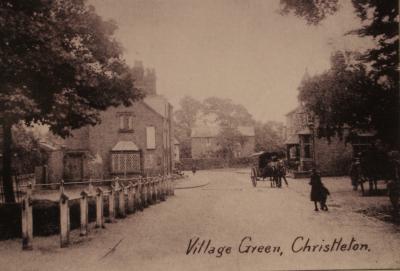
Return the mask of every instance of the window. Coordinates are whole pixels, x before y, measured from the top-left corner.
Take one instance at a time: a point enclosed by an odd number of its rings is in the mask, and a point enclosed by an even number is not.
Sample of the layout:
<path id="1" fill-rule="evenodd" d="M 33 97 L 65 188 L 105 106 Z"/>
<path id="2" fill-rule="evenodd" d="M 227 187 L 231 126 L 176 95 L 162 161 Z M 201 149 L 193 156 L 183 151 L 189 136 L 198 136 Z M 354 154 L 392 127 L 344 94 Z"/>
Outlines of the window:
<path id="1" fill-rule="evenodd" d="M 140 172 L 140 153 L 138 152 L 113 152 L 111 155 L 111 160 L 112 172 L 115 173 L 135 173 Z"/>
<path id="2" fill-rule="evenodd" d="M 123 132 L 132 132 L 133 130 L 133 114 L 131 113 L 120 113 L 118 114 L 119 122 L 119 130 Z"/>
<path id="3" fill-rule="evenodd" d="M 146 127 L 146 135 L 147 149 L 155 149 L 156 147 L 155 127 L 151 126 L 147 126 L 149 127 Z"/>
<path id="4" fill-rule="evenodd" d="M 304 158 L 311 158 L 311 137 L 310 135 L 307 135 L 303 136 L 303 142 L 304 154 Z"/>
<path id="5" fill-rule="evenodd" d="M 293 147 L 290 147 L 289 151 L 289 155 L 290 159 L 297 159 L 298 157 L 298 148 L 295 146 L 291 146 Z"/>

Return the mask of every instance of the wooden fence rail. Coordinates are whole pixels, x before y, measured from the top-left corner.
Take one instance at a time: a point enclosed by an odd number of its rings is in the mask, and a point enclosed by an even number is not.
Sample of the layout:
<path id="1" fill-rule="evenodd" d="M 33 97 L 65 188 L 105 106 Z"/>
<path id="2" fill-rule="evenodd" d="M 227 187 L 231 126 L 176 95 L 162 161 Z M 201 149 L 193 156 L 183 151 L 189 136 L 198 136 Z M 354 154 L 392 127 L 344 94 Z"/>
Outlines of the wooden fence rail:
<path id="1" fill-rule="evenodd" d="M 124 218 L 138 210 L 144 211 L 143 209 L 153 204 L 166 200 L 167 196 L 173 195 L 174 186 L 173 181 L 174 179 L 170 176 L 160 176 L 156 177 L 123 179 L 116 178 L 111 180 L 101 181 L 97 181 L 100 183 L 111 183 L 109 190 L 104 190 L 100 187 L 94 189 L 92 180 L 81 182 L 74 182 L 74 184 L 83 184 L 88 186 L 80 194 L 80 236 L 87 236 L 89 233 L 89 212 L 88 199 L 92 197 L 96 199 L 96 213 L 95 228 L 104 228 L 104 203 L 107 198 L 108 202 L 108 216 L 105 221 L 111 223 L 116 221 L 116 218 Z M 26 186 L 26 192 L 21 203 L 22 231 L 22 248 L 30 251 L 33 247 L 33 228 L 32 205 L 32 193 L 34 185 L 29 182 Z M 60 226 L 60 247 L 68 247 L 70 240 L 70 199 L 66 193 L 65 188 L 66 183 L 61 180 L 59 184 L 60 190 L 59 204 Z"/>

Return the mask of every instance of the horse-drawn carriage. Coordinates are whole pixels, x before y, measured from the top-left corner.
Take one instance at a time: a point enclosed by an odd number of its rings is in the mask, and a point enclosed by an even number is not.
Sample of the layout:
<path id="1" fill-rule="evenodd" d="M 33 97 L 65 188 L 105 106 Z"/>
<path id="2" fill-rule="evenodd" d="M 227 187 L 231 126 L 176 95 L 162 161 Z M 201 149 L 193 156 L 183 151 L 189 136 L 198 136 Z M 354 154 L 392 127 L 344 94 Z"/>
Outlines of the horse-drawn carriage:
<path id="1" fill-rule="evenodd" d="M 284 166 L 282 162 L 278 161 L 280 154 L 276 152 L 267 152 L 263 151 L 255 153 L 250 156 L 253 160 L 253 164 L 250 175 L 251 181 L 254 187 L 258 186 L 257 185 L 257 181 L 264 181 L 269 180 L 271 183 L 271 187 L 275 186 L 276 187 L 281 187 L 282 184 L 281 179 L 285 175 L 285 171 Z"/>

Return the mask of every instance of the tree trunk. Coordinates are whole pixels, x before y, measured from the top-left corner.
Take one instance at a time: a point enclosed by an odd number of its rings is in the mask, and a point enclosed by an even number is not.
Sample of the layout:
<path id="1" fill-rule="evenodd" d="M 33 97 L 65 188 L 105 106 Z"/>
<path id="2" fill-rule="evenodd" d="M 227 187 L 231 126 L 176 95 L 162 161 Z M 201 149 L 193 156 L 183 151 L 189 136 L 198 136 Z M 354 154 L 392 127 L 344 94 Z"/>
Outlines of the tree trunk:
<path id="1" fill-rule="evenodd" d="M 12 142 L 12 136 L 11 127 L 13 126 L 5 121 L 3 124 L 3 167 L 2 174 L 3 184 L 3 188 L 5 200 L 5 202 L 9 203 L 13 203 L 15 202 L 15 198 L 13 189 L 12 176 L 11 162 L 12 156 L 11 148 Z"/>

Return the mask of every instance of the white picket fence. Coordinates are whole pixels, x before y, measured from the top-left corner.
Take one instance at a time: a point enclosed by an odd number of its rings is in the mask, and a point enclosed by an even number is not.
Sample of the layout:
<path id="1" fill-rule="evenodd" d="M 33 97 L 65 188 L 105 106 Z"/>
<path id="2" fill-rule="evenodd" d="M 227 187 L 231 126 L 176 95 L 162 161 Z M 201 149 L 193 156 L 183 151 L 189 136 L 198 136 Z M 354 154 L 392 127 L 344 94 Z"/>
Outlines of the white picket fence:
<path id="1" fill-rule="evenodd" d="M 123 218 L 130 214 L 161 201 L 165 201 L 168 196 L 174 195 L 174 177 L 170 176 L 159 176 L 157 177 L 135 178 L 117 178 L 110 180 L 93 180 L 78 182 L 73 182 L 65 183 L 60 180 L 59 187 L 60 243 L 60 247 L 67 247 L 70 242 L 70 208 L 69 201 L 74 199 L 69 197 L 65 188 L 69 185 L 84 185 L 85 187 L 80 194 L 80 235 L 85 236 L 89 234 L 89 217 L 88 198 L 95 198 L 96 202 L 96 215 L 95 228 L 104 228 L 104 222 L 112 223 L 118 218 Z M 33 190 L 39 186 L 44 186 L 47 184 L 35 184 L 29 183 L 24 186 L 26 191 L 21 202 L 22 228 L 22 248 L 30 251 L 33 247 L 33 216 L 32 212 Z M 108 208 L 109 214 L 105 219 L 103 212 L 104 208 L 104 202 L 107 197 L 109 204 Z M 104 189 L 94 185 L 107 182 L 111 184 L 109 189 Z"/>

